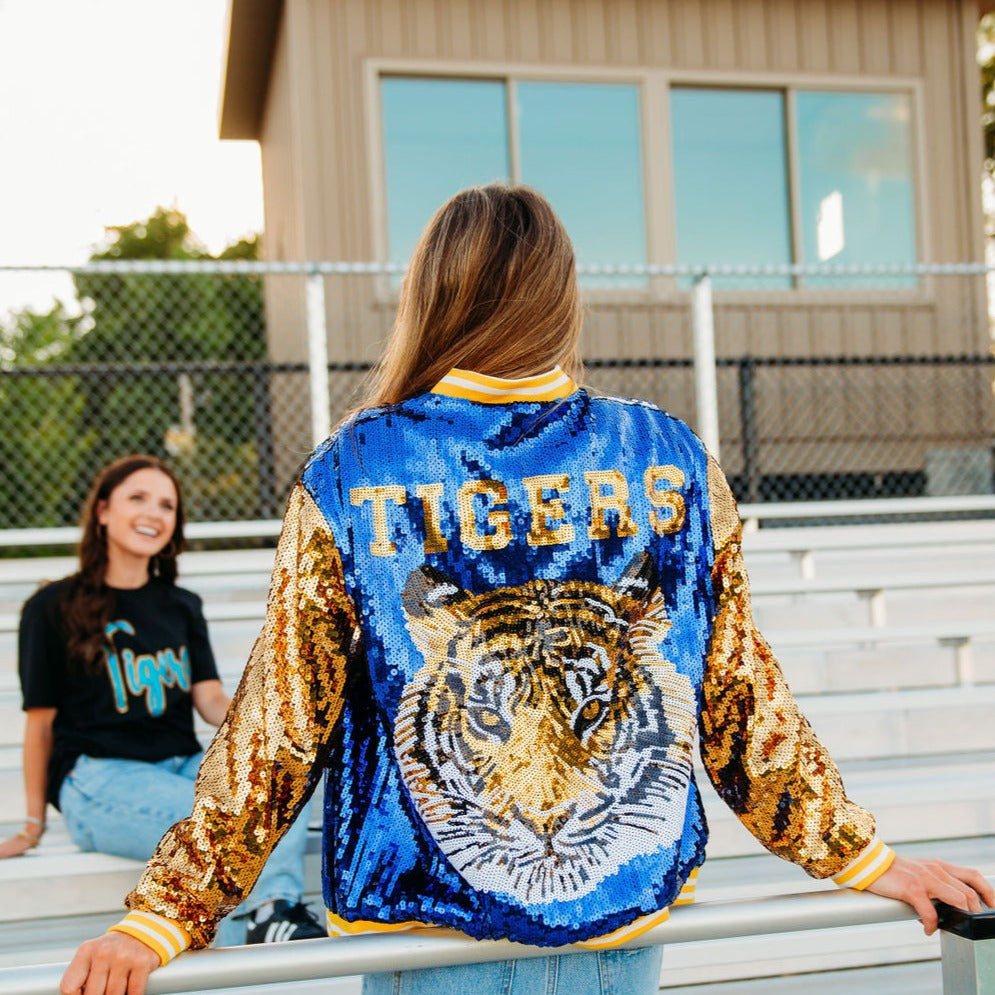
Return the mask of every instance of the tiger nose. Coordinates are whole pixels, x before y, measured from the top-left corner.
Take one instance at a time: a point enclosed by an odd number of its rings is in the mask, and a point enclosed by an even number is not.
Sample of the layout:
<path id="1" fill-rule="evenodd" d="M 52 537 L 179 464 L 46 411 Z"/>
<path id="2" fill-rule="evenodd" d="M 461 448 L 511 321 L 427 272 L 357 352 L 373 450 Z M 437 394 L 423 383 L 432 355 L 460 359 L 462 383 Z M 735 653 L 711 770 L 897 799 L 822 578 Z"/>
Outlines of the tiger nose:
<path id="1" fill-rule="evenodd" d="M 571 814 L 561 811 L 531 811 L 527 810 L 523 812 L 523 816 L 532 826 L 537 836 L 549 842 L 562 830 L 569 820 Z"/>
<path id="2" fill-rule="evenodd" d="M 569 815 L 566 813 L 560 813 L 549 818 L 542 829 L 542 834 L 548 839 L 552 839 L 566 824 L 569 820 Z"/>

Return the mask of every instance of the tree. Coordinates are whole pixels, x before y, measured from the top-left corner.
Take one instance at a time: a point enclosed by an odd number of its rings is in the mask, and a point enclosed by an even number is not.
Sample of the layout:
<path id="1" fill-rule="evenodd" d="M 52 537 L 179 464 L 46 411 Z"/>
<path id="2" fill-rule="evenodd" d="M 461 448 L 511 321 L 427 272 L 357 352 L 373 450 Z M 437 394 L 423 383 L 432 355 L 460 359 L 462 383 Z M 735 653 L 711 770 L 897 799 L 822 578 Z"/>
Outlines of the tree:
<path id="1" fill-rule="evenodd" d="M 140 451 L 170 458 L 183 476 L 190 517 L 253 517 L 259 513 L 258 449 L 267 442 L 268 427 L 255 408 L 266 391 L 254 390 L 251 372 L 230 372 L 230 363 L 261 360 L 266 354 L 261 277 L 249 274 L 153 274 L 89 272 L 74 277 L 81 314 L 73 318 L 60 303 L 45 315 L 23 310 L 0 328 L 0 366 L 34 369 L 32 374 L 6 378 L 0 393 L 0 413 L 6 436 L 0 444 L 0 462 L 8 471 L 0 499 L 0 522 L 7 526 L 62 524 L 75 519 L 91 475 L 99 466 L 126 453 Z M 108 229 L 108 241 L 94 252 L 90 260 L 251 260 L 259 257 L 258 238 L 244 238 L 213 257 L 194 235 L 183 213 L 159 207 L 148 219 Z M 47 368 L 54 362 L 72 365 L 75 374 L 54 376 Z"/>
<path id="2" fill-rule="evenodd" d="M 88 362 L 160 362 L 215 359 L 248 360 L 265 356 L 260 279 L 252 275 L 222 276 L 211 274 L 83 274 L 76 277 L 77 292 L 93 319 L 93 328 L 75 350 L 78 360 Z M 107 246 L 91 255 L 91 261 L 182 260 L 213 260 L 191 231 L 186 218 L 179 210 L 159 208 L 148 219 L 107 229 L 113 234 Z M 255 236 L 228 246 L 217 259 L 258 259 L 258 240 Z"/>
<path id="3" fill-rule="evenodd" d="M 84 476 L 95 442 L 95 432 L 80 432 L 78 425 L 84 402 L 78 378 L 57 373 L 51 366 L 64 358 L 84 332 L 85 320 L 80 316 L 71 316 L 58 300 L 48 312 L 36 313 L 26 309 L 14 314 L 0 326 L 0 368 L 6 373 L 0 380 L 0 462 L 5 471 L 0 476 L 0 527 L 40 527 L 75 520 L 79 509 L 74 503 L 78 480 Z"/>
<path id="4" fill-rule="evenodd" d="M 991 175 L 995 166 L 995 14 L 986 14 L 981 19 L 978 30 L 978 59 L 981 76 L 982 114 L 982 123 L 984 134 L 986 171 Z"/>

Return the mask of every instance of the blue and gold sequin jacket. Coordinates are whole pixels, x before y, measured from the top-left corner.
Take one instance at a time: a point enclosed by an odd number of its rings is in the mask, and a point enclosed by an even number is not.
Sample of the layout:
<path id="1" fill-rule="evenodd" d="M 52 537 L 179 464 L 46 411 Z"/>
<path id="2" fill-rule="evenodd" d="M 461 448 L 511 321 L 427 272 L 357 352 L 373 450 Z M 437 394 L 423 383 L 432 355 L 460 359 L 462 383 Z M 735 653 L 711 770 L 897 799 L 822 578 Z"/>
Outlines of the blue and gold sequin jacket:
<path id="1" fill-rule="evenodd" d="M 119 927 L 158 947 L 164 960 L 187 945 L 206 945 L 219 919 L 242 900 L 279 837 L 324 775 L 324 894 L 331 933 L 436 926 L 541 945 L 621 943 L 665 919 L 670 905 L 689 900 L 708 836 L 691 760 L 696 741 L 715 789 L 765 846 L 817 876 L 865 887 L 887 868 L 892 854 L 875 836 L 872 816 L 846 798 L 838 771 L 800 713 L 752 620 L 736 508 L 721 472 L 685 424 L 647 403 L 591 396 L 559 372 L 512 382 L 454 369 L 433 391 L 388 408 L 369 410 L 346 424 L 311 457 L 291 497 L 276 557 L 267 616 L 229 715 L 205 756 L 192 815 L 167 833 L 128 903 L 132 912 Z"/>

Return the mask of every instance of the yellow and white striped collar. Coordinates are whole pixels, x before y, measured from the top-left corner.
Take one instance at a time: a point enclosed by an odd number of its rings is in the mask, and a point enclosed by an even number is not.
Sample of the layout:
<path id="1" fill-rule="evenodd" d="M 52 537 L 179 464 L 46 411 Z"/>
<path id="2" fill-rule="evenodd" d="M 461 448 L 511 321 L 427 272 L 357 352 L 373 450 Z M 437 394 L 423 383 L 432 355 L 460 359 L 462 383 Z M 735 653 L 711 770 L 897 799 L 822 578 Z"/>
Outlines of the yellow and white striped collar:
<path id="1" fill-rule="evenodd" d="M 557 365 L 545 374 L 524 378 L 506 379 L 454 368 L 432 388 L 432 392 L 444 396 L 494 404 L 525 401 L 542 402 L 565 398 L 577 390 L 576 383 Z"/>

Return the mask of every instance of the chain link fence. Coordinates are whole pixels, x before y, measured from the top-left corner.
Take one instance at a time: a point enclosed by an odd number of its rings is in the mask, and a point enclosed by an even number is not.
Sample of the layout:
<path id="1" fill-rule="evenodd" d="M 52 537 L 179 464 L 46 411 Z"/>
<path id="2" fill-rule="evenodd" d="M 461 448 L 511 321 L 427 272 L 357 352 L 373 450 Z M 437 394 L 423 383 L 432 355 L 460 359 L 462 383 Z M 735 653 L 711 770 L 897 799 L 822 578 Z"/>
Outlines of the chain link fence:
<path id="1" fill-rule="evenodd" d="M 74 270 L 4 271 L 0 288 L 0 529 L 73 525 L 94 472 L 111 460 L 135 450 L 160 455 L 177 467 L 191 520 L 220 521 L 279 517 L 288 489 L 322 425 L 334 424 L 355 402 L 370 361 L 379 352 L 396 304 L 397 278 L 380 267 L 355 265 L 315 272 L 303 265 L 199 262 L 195 264 L 96 264 Z M 862 354 L 852 346 L 835 355 L 728 354 L 733 315 L 716 306 L 718 424 L 722 461 L 739 499 L 757 502 L 993 492 L 993 381 L 995 365 L 992 355 Z M 696 425 L 696 403 L 688 293 L 677 288 L 659 308 L 623 306 L 593 295 L 588 308 L 587 383 L 603 393 L 646 398 Z M 40 301 L 52 283 L 47 302 L 13 308 L 6 301 L 28 289 Z M 308 281 L 321 280 L 320 315 L 308 310 Z M 328 392 L 327 403 L 312 404 L 314 385 Z M 758 303 L 750 320 L 762 327 L 765 308 Z M 784 335 L 768 336 L 784 350 Z M 316 371 L 314 342 L 322 340 Z"/>
<path id="2" fill-rule="evenodd" d="M 985 356 L 829 357 L 743 357 L 717 359 L 721 462 L 740 502 L 801 501 L 982 494 L 994 492 L 992 422 L 995 357 Z M 588 363 L 588 384 L 607 393 L 644 397 L 695 424 L 692 360 L 602 360 Z"/>

